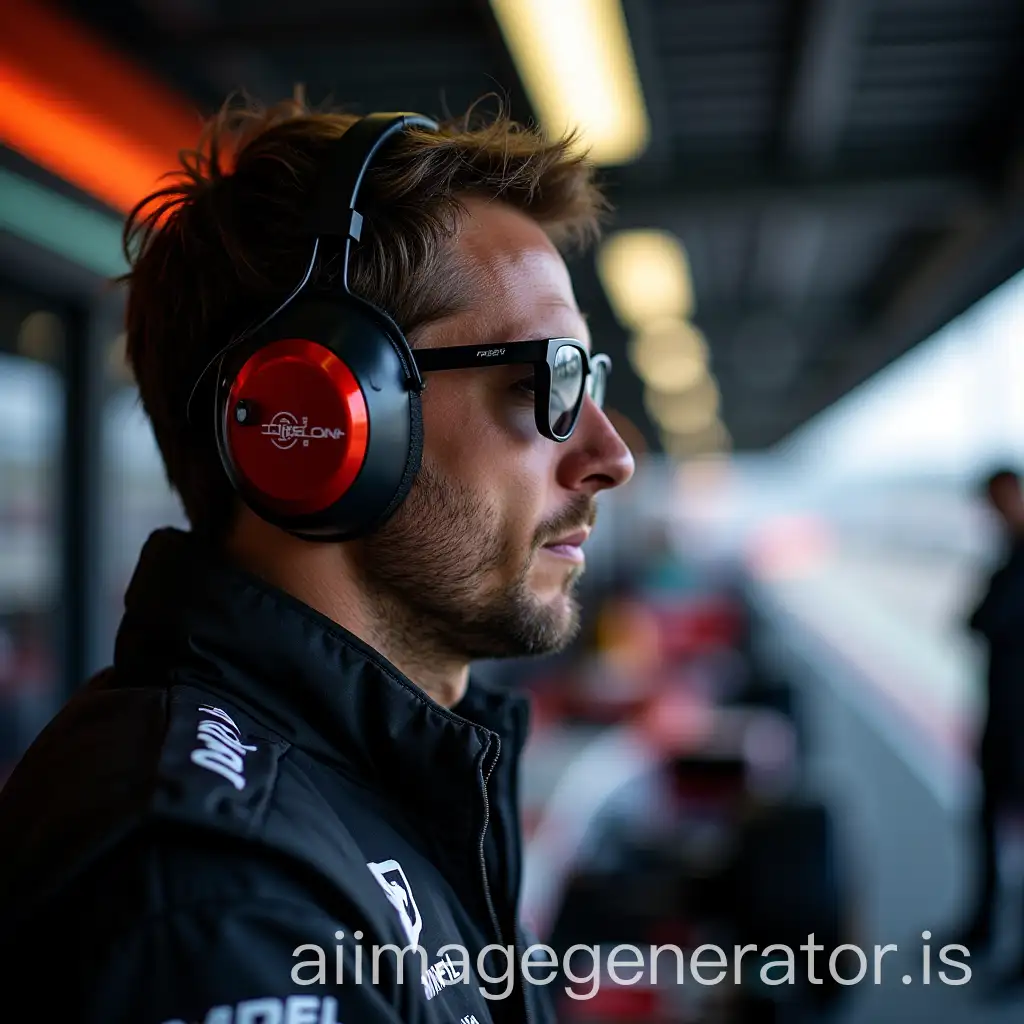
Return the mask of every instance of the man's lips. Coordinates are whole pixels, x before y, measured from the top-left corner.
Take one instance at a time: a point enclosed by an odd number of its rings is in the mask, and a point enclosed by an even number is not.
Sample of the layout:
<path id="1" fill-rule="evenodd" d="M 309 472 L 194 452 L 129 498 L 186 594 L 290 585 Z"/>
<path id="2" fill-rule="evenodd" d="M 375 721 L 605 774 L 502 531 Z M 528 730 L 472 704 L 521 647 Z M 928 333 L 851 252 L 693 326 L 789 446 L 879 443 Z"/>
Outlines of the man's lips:
<path id="1" fill-rule="evenodd" d="M 582 548 L 590 533 L 589 529 L 584 528 L 563 536 L 544 545 L 542 549 L 557 556 L 581 563 L 585 560 Z"/>
<path id="2" fill-rule="evenodd" d="M 555 540 L 547 543 L 544 547 L 580 547 L 586 541 L 589 536 L 590 530 L 586 528 L 582 528 Z"/>

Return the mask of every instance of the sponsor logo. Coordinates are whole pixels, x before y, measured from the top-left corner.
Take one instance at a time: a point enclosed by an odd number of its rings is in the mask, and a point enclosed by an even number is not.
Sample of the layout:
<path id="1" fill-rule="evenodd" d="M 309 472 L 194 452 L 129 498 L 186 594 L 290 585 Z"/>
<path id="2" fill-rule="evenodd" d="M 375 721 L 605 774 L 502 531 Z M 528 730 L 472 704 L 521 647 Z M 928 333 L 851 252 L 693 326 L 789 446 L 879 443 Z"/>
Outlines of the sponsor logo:
<path id="1" fill-rule="evenodd" d="M 310 440 L 337 440 L 344 436 L 344 430 L 339 427 L 309 426 L 308 417 L 304 416 L 300 419 L 292 412 L 282 411 L 275 414 L 269 422 L 261 425 L 261 434 L 272 438 L 272 443 L 281 450 L 291 449 L 299 440 L 304 447 L 308 447 Z"/>
<path id="2" fill-rule="evenodd" d="M 248 1000 L 231 1005 L 223 1005 L 209 1008 L 201 1024 L 340 1024 L 337 1014 L 337 1001 L 333 996 L 322 997 L 311 995 L 291 995 L 284 999 L 272 997 Z M 176 1019 L 163 1022 L 165 1024 L 188 1024 L 183 1020 Z"/>
<path id="3" fill-rule="evenodd" d="M 427 1001 L 431 1000 L 441 992 L 444 987 L 467 979 L 468 966 L 464 964 L 461 968 L 452 962 L 451 954 L 449 952 L 444 958 L 431 965 L 421 976 L 421 981 Z M 468 1024 L 467 1018 L 462 1018 L 461 1024 Z"/>
<path id="4" fill-rule="evenodd" d="M 367 866 L 378 881 L 389 901 L 397 912 L 410 945 L 417 946 L 422 924 L 420 914 L 409 882 L 400 864 L 394 860 L 387 860 L 383 862 L 368 862 Z"/>
<path id="5" fill-rule="evenodd" d="M 197 729 L 197 747 L 189 754 L 192 763 L 218 774 L 229 781 L 240 792 L 246 785 L 244 774 L 244 757 L 247 752 L 255 751 L 258 747 L 246 745 L 241 742 L 241 732 L 231 717 L 220 708 L 201 705 L 198 710 L 212 717 L 202 720 Z"/>
<path id="6" fill-rule="evenodd" d="M 477 358 L 497 357 L 503 355 L 506 350 L 503 346 L 502 348 L 494 348 L 483 350 L 477 353 Z"/>

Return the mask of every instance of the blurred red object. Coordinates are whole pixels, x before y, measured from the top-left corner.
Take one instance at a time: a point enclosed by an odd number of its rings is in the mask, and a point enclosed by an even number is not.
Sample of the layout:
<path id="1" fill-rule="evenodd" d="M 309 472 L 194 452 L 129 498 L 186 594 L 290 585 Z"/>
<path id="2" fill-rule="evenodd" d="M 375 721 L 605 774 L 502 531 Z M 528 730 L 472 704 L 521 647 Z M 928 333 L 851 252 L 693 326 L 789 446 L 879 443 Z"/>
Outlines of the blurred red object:
<path id="1" fill-rule="evenodd" d="M 699 750 L 706 746 L 715 729 L 715 708 L 700 694 L 688 689 L 675 687 L 666 690 L 652 699 L 638 715 L 637 723 L 643 736 L 660 752 L 669 758 Z"/>
<path id="2" fill-rule="evenodd" d="M 739 641 L 743 624 L 742 612 L 735 602 L 723 597 L 703 597 L 667 604 L 652 604 L 649 609 L 657 623 L 662 654 L 667 659 L 675 660 L 709 652 L 716 649 L 734 647 Z"/>
<path id="3" fill-rule="evenodd" d="M 642 1022 L 660 1019 L 660 1001 L 658 992 L 653 988 L 611 987 L 602 987 L 589 999 L 568 999 L 564 1005 L 564 1019 L 569 1020 Z"/>

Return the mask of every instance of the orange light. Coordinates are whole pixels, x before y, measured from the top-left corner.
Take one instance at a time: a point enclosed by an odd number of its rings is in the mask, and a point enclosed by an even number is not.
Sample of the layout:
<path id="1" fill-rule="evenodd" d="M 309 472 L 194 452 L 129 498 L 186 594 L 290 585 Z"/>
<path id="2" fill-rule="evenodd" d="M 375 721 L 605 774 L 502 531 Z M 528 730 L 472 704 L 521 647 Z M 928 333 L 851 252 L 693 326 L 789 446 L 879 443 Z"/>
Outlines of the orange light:
<path id="1" fill-rule="evenodd" d="M 96 40 L 82 26 L 26 0 L 5 0 L 0 6 L 0 142 L 124 213 L 158 185 L 161 176 L 176 166 L 178 150 L 196 145 L 201 120 L 178 97 Z"/>

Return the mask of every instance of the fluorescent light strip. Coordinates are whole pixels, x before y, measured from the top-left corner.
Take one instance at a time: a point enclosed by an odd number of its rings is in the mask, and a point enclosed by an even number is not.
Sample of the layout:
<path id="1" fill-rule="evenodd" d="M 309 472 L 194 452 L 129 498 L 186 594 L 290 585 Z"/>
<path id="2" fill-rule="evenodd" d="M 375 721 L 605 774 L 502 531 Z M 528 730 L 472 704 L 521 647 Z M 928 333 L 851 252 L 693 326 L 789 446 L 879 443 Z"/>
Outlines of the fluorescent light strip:
<path id="1" fill-rule="evenodd" d="M 620 165 L 637 159 L 649 143 L 650 125 L 620 0 L 491 0 L 491 6 L 542 127 L 552 138 L 564 135 L 567 130 L 577 129 L 595 164 Z"/>
<path id="2" fill-rule="evenodd" d="M 679 320 L 688 318 L 694 312 L 694 297 L 689 261 L 679 240 L 668 232 L 653 229 L 619 231 L 609 236 L 598 251 L 597 262 L 598 274 L 617 319 L 625 326 L 638 330 L 648 329 L 655 322 L 666 318 Z"/>
<path id="3" fill-rule="evenodd" d="M 116 220 L 0 168 L 0 228 L 67 259 L 102 277 L 115 277 L 127 269 L 121 251 L 121 224 Z"/>
<path id="4" fill-rule="evenodd" d="M 670 320 L 658 322 L 649 329 L 631 337 L 628 344 L 628 354 L 631 365 L 645 384 L 660 391 L 669 392 L 682 392 L 691 388 L 707 375 L 708 347 L 702 333 L 688 321 Z"/>
<path id="5" fill-rule="evenodd" d="M 649 414 L 662 429 L 670 433 L 679 435 L 697 433 L 707 428 L 716 419 L 719 407 L 719 394 L 715 382 L 707 376 L 701 384 L 682 394 L 668 394 L 647 388 L 644 395 L 645 406 Z"/>
<path id="6" fill-rule="evenodd" d="M 716 419 L 706 429 L 696 433 L 676 434 L 664 430 L 661 435 L 662 445 L 665 451 L 675 459 L 686 459 L 728 452 L 732 447 L 732 438 L 721 420 Z"/>

